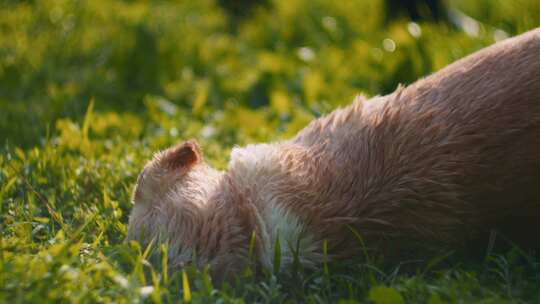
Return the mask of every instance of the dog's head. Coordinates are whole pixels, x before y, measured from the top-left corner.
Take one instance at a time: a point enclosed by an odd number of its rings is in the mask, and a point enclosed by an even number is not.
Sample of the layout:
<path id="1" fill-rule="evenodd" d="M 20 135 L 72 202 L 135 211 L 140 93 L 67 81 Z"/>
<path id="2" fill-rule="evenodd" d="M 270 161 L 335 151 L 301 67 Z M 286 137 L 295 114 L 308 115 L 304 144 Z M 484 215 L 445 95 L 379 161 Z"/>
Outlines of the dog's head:
<path id="1" fill-rule="evenodd" d="M 194 258 L 200 250 L 200 242 L 206 237 L 201 235 L 201 230 L 213 211 L 210 202 L 211 196 L 214 195 L 223 173 L 212 168 L 205 163 L 199 145 L 194 141 L 187 141 L 158 153 L 147 163 L 138 178 L 133 194 L 133 208 L 129 222 L 127 240 L 137 240 L 144 246 L 149 244 L 153 240 L 155 244 L 159 242 L 167 242 L 169 246 L 169 256 L 173 267 L 195 262 Z M 208 259 L 203 256 L 199 256 L 200 260 L 196 263 L 209 263 Z"/>

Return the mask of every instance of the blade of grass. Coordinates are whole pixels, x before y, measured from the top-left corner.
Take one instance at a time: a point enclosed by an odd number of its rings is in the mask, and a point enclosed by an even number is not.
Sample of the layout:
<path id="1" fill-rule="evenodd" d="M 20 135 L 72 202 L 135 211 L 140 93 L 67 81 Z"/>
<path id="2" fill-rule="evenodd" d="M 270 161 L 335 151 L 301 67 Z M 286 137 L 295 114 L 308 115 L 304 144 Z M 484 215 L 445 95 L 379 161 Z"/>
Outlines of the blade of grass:
<path id="1" fill-rule="evenodd" d="M 182 276 L 183 296 L 183 302 L 186 303 L 190 303 L 192 299 L 189 281 L 188 278 L 188 276 L 185 270 L 182 270 Z"/>
<path id="2" fill-rule="evenodd" d="M 279 231 L 278 229 L 276 240 L 274 246 L 274 260 L 273 267 L 274 273 L 276 276 L 279 272 L 281 265 L 281 248 L 279 235 Z"/>
<path id="3" fill-rule="evenodd" d="M 165 285 L 169 285 L 168 265 L 168 243 L 163 243 L 161 246 L 161 250 L 162 258 L 161 263 L 162 261 L 162 272 Z"/>
<path id="4" fill-rule="evenodd" d="M 36 190 L 24 175 L 14 167 L 12 163 L 8 162 L 7 161 L 8 166 L 14 171 L 16 175 L 18 175 L 26 186 L 35 194 L 38 199 L 46 208 L 49 214 L 56 223 L 60 226 L 62 230 L 65 230 L 65 225 L 63 221 L 63 219 L 60 213 L 56 212 L 46 197 Z"/>
<path id="5" fill-rule="evenodd" d="M 371 257 L 369 255 L 367 251 L 367 248 L 363 239 L 359 232 L 353 227 L 349 225 L 346 225 L 349 230 L 354 234 L 355 238 L 359 241 L 361 248 L 363 254 L 365 259 L 366 259 L 367 263 L 372 263 Z"/>
<path id="6" fill-rule="evenodd" d="M 326 239 L 324 240 L 323 241 L 323 270 L 326 277 L 330 276 L 329 275 L 328 260 L 328 244 Z"/>

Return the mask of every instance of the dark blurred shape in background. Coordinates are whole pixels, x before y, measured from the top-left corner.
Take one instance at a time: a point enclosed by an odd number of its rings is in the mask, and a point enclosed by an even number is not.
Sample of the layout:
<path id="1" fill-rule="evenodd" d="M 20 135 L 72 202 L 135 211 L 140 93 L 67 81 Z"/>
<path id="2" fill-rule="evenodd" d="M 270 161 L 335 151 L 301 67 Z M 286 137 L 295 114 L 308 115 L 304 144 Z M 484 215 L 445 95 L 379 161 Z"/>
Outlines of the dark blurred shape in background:
<path id="1" fill-rule="evenodd" d="M 217 4 L 226 11 L 229 18 L 229 23 L 232 29 L 235 29 L 239 22 L 253 14 L 254 10 L 258 7 L 268 7 L 270 4 L 268 0 L 217 0 Z"/>
<path id="2" fill-rule="evenodd" d="M 385 0 L 386 10 L 386 16 L 387 22 L 397 18 L 405 17 L 417 22 L 421 20 L 428 21 L 446 21 L 448 15 L 444 1 L 438 0 Z"/>
<path id="3" fill-rule="evenodd" d="M 400 18 L 406 18 L 415 21 L 427 21 L 444 22 L 448 21 L 448 14 L 447 7 L 444 0 L 385 0 L 385 20 L 387 23 Z M 217 0 L 217 4 L 226 12 L 232 29 L 236 29 L 237 25 L 251 16 L 258 7 L 270 7 L 270 0 Z"/>

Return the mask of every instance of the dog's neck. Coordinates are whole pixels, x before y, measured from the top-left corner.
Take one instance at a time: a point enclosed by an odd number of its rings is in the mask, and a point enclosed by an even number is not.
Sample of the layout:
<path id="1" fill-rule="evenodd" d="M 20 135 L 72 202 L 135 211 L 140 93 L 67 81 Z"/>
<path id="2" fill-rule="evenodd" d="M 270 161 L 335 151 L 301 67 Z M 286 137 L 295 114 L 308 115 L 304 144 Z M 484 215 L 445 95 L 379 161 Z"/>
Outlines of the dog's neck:
<path id="1" fill-rule="evenodd" d="M 295 260 L 304 266 L 312 266 L 321 260 L 319 244 L 315 240 L 305 220 L 296 213 L 295 206 L 300 204 L 305 206 L 310 203 L 305 201 L 306 191 L 310 191 L 309 176 L 305 178 L 301 175 L 306 174 L 305 167 L 310 164 L 303 148 L 285 143 L 250 145 L 244 148 L 235 148 L 232 153 L 228 173 L 237 185 L 236 191 L 240 191 L 246 195 L 245 199 L 254 207 L 255 226 L 257 250 L 260 264 L 267 269 L 274 267 L 276 252 L 278 245 L 281 259 L 281 268 L 292 264 Z"/>

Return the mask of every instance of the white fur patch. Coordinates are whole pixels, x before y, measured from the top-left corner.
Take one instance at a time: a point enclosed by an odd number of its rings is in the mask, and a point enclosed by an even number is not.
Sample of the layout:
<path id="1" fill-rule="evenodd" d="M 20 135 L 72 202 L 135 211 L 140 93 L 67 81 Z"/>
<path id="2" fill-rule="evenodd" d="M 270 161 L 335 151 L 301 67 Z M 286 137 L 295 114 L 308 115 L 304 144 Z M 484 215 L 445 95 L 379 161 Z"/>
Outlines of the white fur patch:
<path id="1" fill-rule="evenodd" d="M 283 175 L 283 168 L 279 165 L 280 157 L 279 145 L 274 144 L 259 144 L 255 145 L 249 145 L 244 148 L 237 148 L 233 149 L 229 166 L 230 170 L 235 172 L 237 180 L 248 189 L 252 191 L 254 201 L 261 213 L 258 220 L 261 228 L 262 239 L 261 244 L 261 264 L 268 269 L 274 269 L 276 242 L 279 238 L 281 260 L 280 267 L 286 267 L 292 265 L 297 257 L 299 263 L 307 267 L 311 267 L 321 260 L 319 246 L 313 239 L 300 219 L 287 209 L 287 197 L 279 190 Z"/>
<path id="2" fill-rule="evenodd" d="M 242 148 L 237 147 L 232 150 L 231 155 L 231 159 L 229 165 L 229 170 L 239 170 L 245 173 L 256 173 L 268 170 L 277 169 L 276 162 L 278 158 L 278 154 L 276 150 L 276 146 L 273 144 L 252 144 Z"/>
<path id="3" fill-rule="evenodd" d="M 311 236 L 305 229 L 304 225 L 296 216 L 289 212 L 283 207 L 272 201 L 264 212 L 263 219 L 263 233 L 261 261 L 263 266 L 268 269 L 273 269 L 277 242 L 279 237 L 281 262 L 280 267 L 283 268 L 292 265 L 296 257 L 301 265 L 308 267 L 315 265 L 320 258 L 318 247 Z"/>

